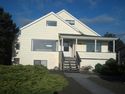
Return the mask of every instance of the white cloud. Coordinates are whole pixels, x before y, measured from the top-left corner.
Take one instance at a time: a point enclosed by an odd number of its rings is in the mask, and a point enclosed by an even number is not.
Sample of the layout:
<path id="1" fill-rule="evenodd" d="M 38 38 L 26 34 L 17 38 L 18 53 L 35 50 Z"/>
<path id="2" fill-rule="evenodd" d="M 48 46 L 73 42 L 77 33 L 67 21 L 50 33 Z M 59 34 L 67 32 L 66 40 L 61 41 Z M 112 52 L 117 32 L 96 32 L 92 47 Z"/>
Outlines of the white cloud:
<path id="1" fill-rule="evenodd" d="M 107 15 L 99 15 L 101 16 L 97 16 L 93 18 L 81 18 L 80 20 L 86 23 L 91 24 L 106 24 L 111 23 L 115 21 L 115 18 L 112 17 Z"/>

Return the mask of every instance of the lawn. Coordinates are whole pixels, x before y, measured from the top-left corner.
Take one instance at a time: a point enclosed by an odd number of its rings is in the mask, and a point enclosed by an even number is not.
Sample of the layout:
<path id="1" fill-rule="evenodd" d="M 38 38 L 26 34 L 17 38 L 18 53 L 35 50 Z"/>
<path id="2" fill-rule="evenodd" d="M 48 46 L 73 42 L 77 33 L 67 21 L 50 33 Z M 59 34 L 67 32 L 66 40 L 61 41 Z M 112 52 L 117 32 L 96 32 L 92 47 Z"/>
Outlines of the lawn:
<path id="1" fill-rule="evenodd" d="M 64 87 L 68 85 L 68 83 L 66 79 L 61 75 L 57 74 L 53 74 L 48 71 L 45 67 L 41 66 L 34 66 L 28 65 L 26 66 L 20 65 L 6 66 L 0 65 L 0 94 L 53 94 L 54 91 L 61 91 Z"/>
<path id="2" fill-rule="evenodd" d="M 110 90 L 116 94 L 125 94 L 125 82 L 114 81 L 110 79 L 111 80 L 105 80 L 101 78 L 97 77 L 99 78 L 95 77 L 97 78 L 93 77 L 90 77 L 89 79 L 94 82 L 101 86 L 102 86 Z"/>

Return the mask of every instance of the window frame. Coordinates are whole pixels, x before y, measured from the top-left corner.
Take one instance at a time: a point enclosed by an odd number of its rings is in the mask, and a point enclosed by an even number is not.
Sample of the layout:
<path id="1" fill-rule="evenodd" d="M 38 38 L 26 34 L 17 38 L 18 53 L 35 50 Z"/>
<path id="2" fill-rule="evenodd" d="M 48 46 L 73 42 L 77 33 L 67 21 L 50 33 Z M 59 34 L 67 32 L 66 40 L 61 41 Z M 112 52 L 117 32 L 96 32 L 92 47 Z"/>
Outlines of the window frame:
<path id="1" fill-rule="evenodd" d="M 75 25 L 75 20 L 64 20 L 67 22 L 71 25 Z"/>
<path id="2" fill-rule="evenodd" d="M 58 49 L 57 44 L 57 40 L 49 40 L 37 39 L 32 39 L 31 42 L 31 51 L 44 52 L 57 52 L 58 51 L 57 47 Z M 34 40 L 38 40 L 41 41 L 39 40 L 46 41 L 50 41 L 54 42 L 55 46 L 54 44 L 54 47 L 52 47 L 52 50 L 43 49 L 45 50 L 41 49 L 42 50 L 34 50 Z M 46 46 L 50 44 L 45 44 L 47 45 L 43 45 Z M 45 41 L 44 43 L 46 43 Z M 53 44 L 53 43 L 52 42 L 52 44 Z"/>
<path id="3" fill-rule="evenodd" d="M 95 45 L 94 41 L 87 41 L 86 44 L 86 52 L 95 52 Z M 92 47 L 90 51 L 89 50 L 90 47 Z M 88 48 L 88 46 L 89 46 L 89 47 Z"/>
<path id="4" fill-rule="evenodd" d="M 56 27 L 57 25 L 57 21 L 47 20 L 46 22 L 46 26 L 49 27 Z M 53 26 L 52 22 L 55 22 Z"/>
<path id="5" fill-rule="evenodd" d="M 20 50 L 20 43 L 18 43 L 20 42 L 16 43 L 15 48 L 17 49 L 15 50 Z"/>
<path id="6" fill-rule="evenodd" d="M 20 64 L 20 58 L 14 58 L 14 64 Z"/>
<path id="7" fill-rule="evenodd" d="M 34 61 L 33 59 L 33 65 L 44 65 L 42 66 L 47 67 L 47 63 L 49 61 L 45 60 L 39 60 L 35 59 Z M 35 61 L 40 61 L 40 64 L 35 64 Z M 42 64 L 42 62 L 45 62 L 46 64 Z"/>
<path id="8" fill-rule="evenodd" d="M 101 42 L 97 42 L 96 45 L 96 52 L 102 52 L 102 43 Z M 99 50 L 98 48 L 99 46 Z"/>

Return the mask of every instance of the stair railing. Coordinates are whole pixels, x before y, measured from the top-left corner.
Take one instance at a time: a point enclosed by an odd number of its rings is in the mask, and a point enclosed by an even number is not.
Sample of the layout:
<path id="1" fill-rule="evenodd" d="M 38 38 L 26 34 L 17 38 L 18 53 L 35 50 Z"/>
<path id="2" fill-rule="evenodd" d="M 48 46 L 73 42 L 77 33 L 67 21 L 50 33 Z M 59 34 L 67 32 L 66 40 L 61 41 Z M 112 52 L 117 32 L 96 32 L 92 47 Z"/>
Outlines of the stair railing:
<path id="1" fill-rule="evenodd" d="M 76 57 L 76 62 L 80 68 L 80 66 L 81 59 L 77 51 L 76 52 L 75 59 Z"/>

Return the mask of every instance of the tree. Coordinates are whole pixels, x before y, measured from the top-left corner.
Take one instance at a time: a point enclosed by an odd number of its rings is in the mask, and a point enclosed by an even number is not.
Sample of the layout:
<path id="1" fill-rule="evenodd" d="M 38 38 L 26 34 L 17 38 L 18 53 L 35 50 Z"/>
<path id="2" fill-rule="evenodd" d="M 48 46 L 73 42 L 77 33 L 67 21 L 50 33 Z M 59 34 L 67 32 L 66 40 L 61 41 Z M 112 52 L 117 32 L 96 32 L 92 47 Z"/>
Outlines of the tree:
<path id="1" fill-rule="evenodd" d="M 120 58 L 120 62 L 119 63 L 121 62 L 125 62 L 124 60 L 125 60 L 125 53 L 124 52 L 125 52 L 125 43 L 120 38 L 118 40 L 116 40 L 116 47 L 115 47 L 116 49 L 115 49 L 116 52 L 119 53 L 120 56 L 119 58 Z M 116 37 L 116 35 L 112 33 L 107 32 L 106 34 L 104 34 L 104 37 Z M 111 41 L 109 42 L 109 44 L 108 44 L 109 48 L 108 49 L 109 49 L 109 51 L 112 51 L 113 48 L 113 42 Z M 118 55 L 117 58 L 118 58 Z M 120 53 L 119 52 L 120 52 Z"/>
<path id="2" fill-rule="evenodd" d="M 12 51 L 14 50 L 12 50 L 14 43 L 14 41 L 16 37 L 16 35 L 19 31 L 18 27 L 15 26 L 17 25 L 13 22 L 12 17 L 9 13 L 4 11 L 4 9 L 0 7 L 0 64 L 9 65 L 13 63 L 11 62 L 12 56 Z"/>
<path id="3" fill-rule="evenodd" d="M 121 49 L 119 48 L 123 48 L 125 44 L 124 43 L 120 38 L 117 40 L 116 41 L 116 52 L 117 52 Z M 116 35 L 112 33 L 106 32 L 106 34 L 104 34 L 104 37 L 107 37 L 116 38 Z M 109 51 L 112 51 L 113 47 L 113 42 L 111 40 L 108 45 L 109 45 Z"/>

